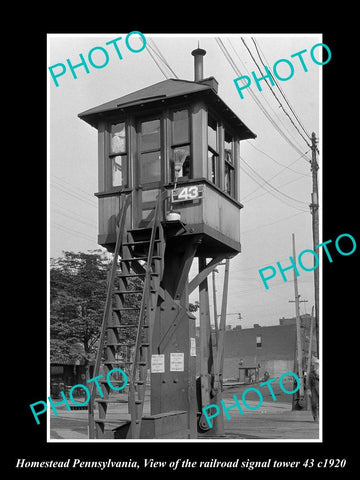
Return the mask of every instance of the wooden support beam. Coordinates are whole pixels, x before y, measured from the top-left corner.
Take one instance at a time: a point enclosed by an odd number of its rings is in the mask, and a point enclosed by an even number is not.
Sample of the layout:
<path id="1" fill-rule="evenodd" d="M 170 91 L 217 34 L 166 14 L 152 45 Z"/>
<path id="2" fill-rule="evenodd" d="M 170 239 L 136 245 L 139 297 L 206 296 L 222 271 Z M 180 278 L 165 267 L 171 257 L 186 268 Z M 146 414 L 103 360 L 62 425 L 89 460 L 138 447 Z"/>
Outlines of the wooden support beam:
<path id="1" fill-rule="evenodd" d="M 201 394 L 201 401 L 202 407 L 207 407 L 210 403 L 210 391 L 211 387 L 210 380 L 210 375 L 211 365 L 213 361 L 211 343 L 211 328 L 210 321 L 209 300 L 207 274 L 201 282 L 199 286 L 200 321 L 200 372 Z M 199 273 L 204 272 L 206 268 L 206 259 L 199 256 Z"/>
<path id="2" fill-rule="evenodd" d="M 212 259 L 207 265 L 204 265 L 204 267 L 201 271 L 200 270 L 198 275 L 196 276 L 190 281 L 188 291 L 189 295 L 204 281 L 211 272 L 211 271 L 215 269 L 218 264 L 222 262 L 222 260 L 226 257 L 222 256 L 217 256 Z"/>
<path id="3" fill-rule="evenodd" d="M 184 253 L 182 263 L 182 267 L 178 273 L 177 284 L 175 293 L 174 298 L 175 300 L 179 300 L 183 293 L 188 280 L 188 277 L 192 263 L 198 247 L 201 238 L 195 237 L 192 242 L 189 243 Z"/>
<path id="4" fill-rule="evenodd" d="M 216 357 L 214 373 L 215 377 L 214 382 L 214 389 L 216 392 L 221 389 L 222 374 L 223 370 L 224 348 L 224 335 L 226 327 L 227 298 L 228 296 L 229 270 L 230 259 L 226 259 L 225 270 L 223 289 L 222 301 L 221 314 L 218 335 L 217 357 Z"/>

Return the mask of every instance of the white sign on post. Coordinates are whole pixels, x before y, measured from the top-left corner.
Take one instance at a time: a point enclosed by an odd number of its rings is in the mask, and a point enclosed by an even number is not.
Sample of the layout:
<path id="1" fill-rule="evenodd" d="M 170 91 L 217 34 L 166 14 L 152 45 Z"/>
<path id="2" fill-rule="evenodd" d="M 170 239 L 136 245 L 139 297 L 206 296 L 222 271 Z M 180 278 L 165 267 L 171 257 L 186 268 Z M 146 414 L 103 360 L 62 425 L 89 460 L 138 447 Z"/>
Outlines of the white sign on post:
<path id="1" fill-rule="evenodd" d="M 170 353 L 170 371 L 184 371 L 184 353 L 182 352 L 177 352 L 173 353 Z"/>
<path id="2" fill-rule="evenodd" d="M 165 355 L 163 354 L 153 354 L 151 357 L 151 372 L 154 373 L 164 373 L 165 371 Z"/>

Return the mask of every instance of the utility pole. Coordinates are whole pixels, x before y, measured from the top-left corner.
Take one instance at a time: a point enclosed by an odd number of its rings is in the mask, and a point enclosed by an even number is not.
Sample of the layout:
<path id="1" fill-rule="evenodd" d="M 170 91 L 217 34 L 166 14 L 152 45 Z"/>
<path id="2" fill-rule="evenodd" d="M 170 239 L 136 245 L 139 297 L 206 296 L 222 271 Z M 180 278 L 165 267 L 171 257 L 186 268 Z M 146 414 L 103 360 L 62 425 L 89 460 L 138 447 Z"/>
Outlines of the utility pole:
<path id="1" fill-rule="evenodd" d="M 300 380 L 299 399 L 299 406 L 303 401 L 304 395 L 303 372 L 302 352 L 301 329 L 301 324 L 299 303 L 300 303 L 298 291 L 298 285 L 296 272 L 294 268 L 294 285 L 295 299 L 296 321 L 296 329 L 297 351 L 297 357 L 298 375 Z M 295 236 L 293 232 L 292 236 L 293 252 L 294 263 L 296 261 L 295 244 Z"/>
<path id="2" fill-rule="evenodd" d="M 309 393 L 309 384 L 311 368 L 312 352 L 313 335 L 314 325 L 314 307 L 313 305 L 311 315 L 310 332 L 308 350 L 308 358 L 307 369 L 306 374 L 307 390 Z M 307 408 L 309 411 L 310 407 L 310 399 L 308 394 L 306 398 L 307 402 Z"/>
<path id="3" fill-rule="evenodd" d="M 312 143 L 311 149 L 312 153 L 311 167 L 312 177 L 312 184 L 313 188 L 311 202 L 310 206 L 312 217 L 313 243 L 313 250 L 316 251 L 316 246 L 319 245 L 319 209 L 318 186 L 318 177 L 317 172 L 319 168 L 317 161 L 317 151 L 318 153 L 316 136 L 313 131 L 311 139 Z M 316 344 L 317 354 L 319 357 L 319 268 L 314 268 L 314 287 L 315 309 L 315 322 Z M 314 257 L 314 265 L 316 261 Z"/>

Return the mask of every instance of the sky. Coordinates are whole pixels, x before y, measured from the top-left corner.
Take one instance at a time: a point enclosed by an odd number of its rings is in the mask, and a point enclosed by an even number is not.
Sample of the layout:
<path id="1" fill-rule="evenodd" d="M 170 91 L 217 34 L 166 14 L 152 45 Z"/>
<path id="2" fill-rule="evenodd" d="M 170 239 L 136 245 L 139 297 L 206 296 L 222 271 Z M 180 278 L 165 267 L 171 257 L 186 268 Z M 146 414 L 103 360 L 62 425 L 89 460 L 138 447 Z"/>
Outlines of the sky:
<path id="1" fill-rule="evenodd" d="M 279 271 L 266 290 L 259 274 L 259 269 L 280 262 L 283 267 L 289 266 L 292 253 L 292 234 L 295 235 L 297 256 L 303 250 L 312 248 L 312 218 L 310 212 L 312 182 L 310 166 L 311 153 L 309 136 L 314 131 L 319 141 L 319 157 L 320 225 L 321 220 L 322 162 L 321 83 L 323 66 L 316 64 L 310 57 L 311 48 L 322 41 L 321 34 L 287 35 L 231 34 L 161 35 L 142 32 L 146 39 L 146 47 L 137 53 L 129 50 L 123 42 L 128 32 L 110 34 L 48 35 L 48 67 L 70 60 L 74 66 L 95 47 L 106 48 L 109 60 L 106 66 L 96 69 L 89 64 L 89 73 L 82 67 L 75 69 L 78 78 L 73 78 L 69 69 L 58 80 L 57 88 L 48 69 L 48 253 L 49 257 L 60 257 L 63 251 L 84 252 L 97 249 L 97 190 L 97 130 L 78 118 L 80 112 L 174 76 L 186 80 L 193 80 L 193 58 L 190 52 L 199 45 L 208 52 L 204 58 L 204 77 L 214 76 L 219 84 L 218 95 L 256 135 L 256 139 L 242 141 L 240 147 L 241 163 L 240 200 L 244 207 L 240 212 L 242 252 L 231 260 L 227 312 L 227 324 L 250 328 L 256 323 L 264 326 L 278 324 L 280 317 L 295 317 L 293 271 L 286 272 L 288 281 L 284 282 Z M 259 78 L 258 65 L 264 74 L 264 64 L 270 69 L 280 59 L 290 59 L 295 71 L 291 79 L 278 82 L 281 90 L 262 81 L 262 92 L 257 89 L 254 80 L 241 99 L 232 79 L 255 72 Z M 310 313 L 314 304 L 313 273 L 299 269 L 298 285 L 300 297 L 300 313 Z M 218 266 L 216 276 L 217 304 L 220 309 L 224 266 Z M 280 61 L 276 72 L 285 79 L 289 74 L 289 64 Z M 94 49 L 91 59 L 99 65 L 105 62 L 101 49 Z M 128 41 L 134 50 L 141 49 L 141 41 L 135 33 Z M 300 58 L 290 56 L 302 50 L 307 72 L 301 65 Z M 117 44 L 122 56 L 121 61 L 113 44 L 105 44 L 121 36 Z M 311 267 L 312 257 L 304 254 L 303 263 Z M 321 48 L 314 51 L 315 58 L 321 60 Z M 189 301 L 197 301 L 197 292 L 193 292 Z M 198 272 L 194 263 L 190 278 Z M 160 53 L 167 63 L 159 60 Z M 61 66 L 53 71 L 59 73 Z M 212 292 L 211 277 L 209 287 Z M 213 302 L 210 297 L 210 310 Z"/>

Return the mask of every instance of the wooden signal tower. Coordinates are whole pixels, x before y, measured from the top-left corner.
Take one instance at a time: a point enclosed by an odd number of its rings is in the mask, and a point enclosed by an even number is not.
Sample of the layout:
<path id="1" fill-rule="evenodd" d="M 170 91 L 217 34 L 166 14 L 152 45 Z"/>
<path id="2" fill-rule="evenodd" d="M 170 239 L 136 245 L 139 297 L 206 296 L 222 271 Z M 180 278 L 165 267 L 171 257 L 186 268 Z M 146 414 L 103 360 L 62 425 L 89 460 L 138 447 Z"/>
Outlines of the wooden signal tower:
<path id="1" fill-rule="evenodd" d="M 98 130 L 99 214 L 98 243 L 114 254 L 94 375 L 122 366 L 127 373 L 129 385 L 117 395 L 105 386 L 104 398 L 98 397 L 94 384 L 89 405 L 89 438 L 195 438 L 199 435 L 221 435 L 223 431 L 222 416 L 217 417 L 213 429 L 209 430 L 201 415 L 201 408 L 221 400 L 223 351 L 229 259 L 240 252 L 240 217 L 239 184 L 240 140 L 256 137 L 217 94 L 218 84 L 214 77 L 203 78 L 203 59 L 206 50 L 198 48 L 193 51 L 195 76 L 194 81 L 169 79 L 142 89 L 81 113 L 79 117 Z M 225 258 L 226 262 L 223 302 L 220 323 L 215 318 L 215 332 L 211 332 L 207 275 Z M 200 339 L 196 338 L 195 317 L 189 311 L 189 295 L 199 287 L 200 319 Z M 199 264 L 198 274 L 189 282 L 189 271 L 196 256 Z M 127 415 L 117 414 L 115 406 L 123 402 L 128 404 Z M 149 387 L 151 411 L 144 413 L 144 402 Z M 142 279 L 137 291 L 132 280 L 137 277 Z M 142 303 L 134 305 L 128 299 L 137 297 Z"/>

